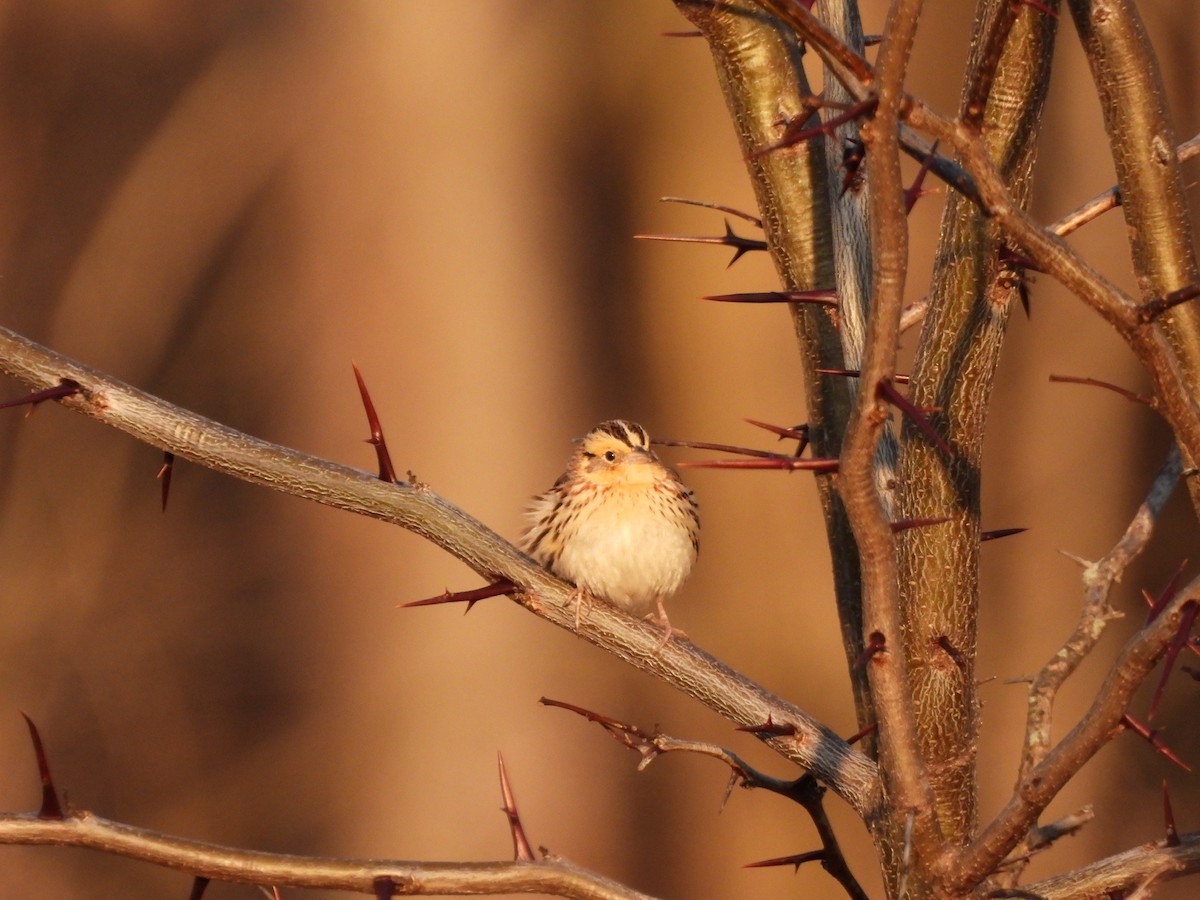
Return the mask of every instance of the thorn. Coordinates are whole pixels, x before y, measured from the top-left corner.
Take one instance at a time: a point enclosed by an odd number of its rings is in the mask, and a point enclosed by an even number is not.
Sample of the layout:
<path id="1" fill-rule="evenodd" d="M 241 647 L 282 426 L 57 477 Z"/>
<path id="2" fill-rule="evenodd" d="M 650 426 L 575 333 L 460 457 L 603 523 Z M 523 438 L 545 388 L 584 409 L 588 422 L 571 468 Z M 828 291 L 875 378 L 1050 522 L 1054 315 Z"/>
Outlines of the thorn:
<path id="1" fill-rule="evenodd" d="M 43 820 L 64 820 L 65 816 L 53 780 L 42 740 L 35 724 L 27 713 L 20 711 L 26 722 L 35 752 L 42 788 L 42 802 L 36 817 Z"/>
<path id="2" fill-rule="evenodd" d="M 925 416 L 923 412 L 897 391 L 889 380 L 881 380 L 878 384 L 877 389 L 888 401 L 901 410 L 926 437 L 929 441 L 951 457 L 955 455 L 948 443 L 940 436 Z"/>
<path id="3" fill-rule="evenodd" d="M 1153 598 L 1149 596 L 1147 592 L 1143 590 L 1143 596 L 1149 607 L 1145 624 L 1148 624 L 1158 617 L 1170 601 L 1174 598 L 1178 591 L 1179 584 L 1188 563 L 1188 559 L 1184 558 L 1157 597 Z"/>
<path id="4" fill-rule="evenodd" d="M 702 461 L 683 461 L 676 464 L 678 468 L 715 468 L 738 469 L 778 469 L 792 471 L 797 470 L 812 471 L 822 473 L 829 473 L 838 471 L 838 459 L 800 459 L 792 457 L 778 457 L 780 458 L 729 459 Z"/>
<path id="5" fill-rule="evenodd" d="M 1014 527 L 1012 528 L 998 529 L 981 532 L 979 539 L 981 543 L 986 541 L 997 540 L 1006 537 L 1022 533 L 1029 529 L 1025 527 Z"/>
<path id="6" fill-rule="evenodd" d="M 708 236 L 688 236 L 641 234 L 634 235 L 634 239 L 660 241 L 711 244 L 715 244 L 733 247 L 735 252 L 727 267 L 731 266 L 735 263 L 746 253 L 752 251 L 765 251 L 768 245 L 766 241 L 747 238 L 736 235 L 726 219 L 725 226 L 725 235 L 716 237 Z"/>
<path id="7" fill-rule="evenodd" d="M 659 197 L 659 202 L 677 203 L 711 209 L 726 213 L 742 219 L 761 229 L 763 225 L 761 218 L 735 208 L 717 203 L 673 196 Z"/>
<path id="8" fill-rule="evenodd" d="M 173 467 L 175 459 L 175 455 L 169 451 L 164 451 L 164 460 L 156 475 L 157 478 L 161 480 L 161 507 L 163 514 L 166 511 Z"/>
<path id="9" fill-rule="evenodd" d="M 756 449 L 716 443 L 695 441 L 664 439 L 652 439 L 652 443 L 659 445 L 739 454 L 759 458 L 792 461 L 794 457 Z"/>
<path id="10" fill-rule="evenodd" d="M 935 191 L 926 191 L 922 190 L 923 183 L 936 157 L 939 142 L 935 140 L 929 151 L 925 156 L 910 188 L 905 191 L 905 208 L 906 214 L 910 213 L 919 198 Z"/>
<path id="11" fill-rule="evenodd" d="M 1163 778 L 1162 783 L 1162 795 L 1165 830 L 1165 844 L 1169 847 L 1179 846 L 1181 842 L 1177 830 L 1172 806 L 1169 795 L 1167 779 Z"/>
<path id="12" fill-rule="evenodd" d="M 659 33 L 659 37 L 676 38 L 698 38 L 703 37 L 702 31 L 665 31 Z"/>
<path id="13" fill-rule="evenodd" d="M 777 435 L 782 439 L 794 439 L 800 441 L 802 446 L 798 453 L 802 451 L 809 441 L 809 427 L 806 423 L 788 428 L 774 425 L 753 419 L 745 418 L 745 422 L 768 431 Z"/>
<path id="14" fill-rule="evenodd" d="M 878 104 L 878 97 L 872 97 L 849 106 L 837 116 L 811 126 L 806 125 L 812 117 L 798 118 L 787 126 L 779 140 L 752 152 L 747 156 L 747 160 L 753 160 L 770 153 L 802 142 L 821 134 L 833 135 L 837 127 L 859 118 L 867 118 L 871 116 Z"/>
<path id="15" fill-rule="evenodd" d="M 372 436 L 365 441 L 375 448 L 379 470 L 379 479 L 393 484 L 397 481 L 379 419 L 364 380 L 356 363 L 352 362 L 352 366 L 359 389 Z"/>
<path id="16" fill-rule="evenodd" d="M 1123 714 L 1121 723 L 1148 742 L 1156 751 L 1189 773 L 1192 771 L 1191 767 L 1183 761 L 1166 745 L 1158 738 L 1158 730 L 1152 730 L 1128 714 Z"/>
<path id="17" fill-rule="evenodd" d="M 906 530 L 942 524 L 951 521 L 951 517 L 936 517 L 934 518 L 922 518 L 898 520 L 891 522 L 891 529 L 893 533 L 899 533 Z"/>
<path id="18" fill-rule="evenodd" d="M 81 393 L 82 389 L 78 382 L 64 378 L 58 386 L 31 393 L 23 397 L 0 403 L 0 409 L 11 408 L 28 404 L 29 408 L 26 415 L 31 415 L 36 407 L 43 402 L 50 400 L 64 399 Z"/>
<path id="19" fill-rule="evenodd" d="M 189 900 L 201 900 L 211 880 L 204 876 L 194 876 L 191 890 L 189 894 Z"/>
<path id="20" fill-rule="evenodd" d="M 498 753 L 498 767 L 504 805 L 502 809 L 508 820 L 514 844 L 514 861 L 534 862 L 534 856 L 533 851 L 524 831 L 520 818 L 502 754 Z"/>
<path id="21" fill-rule="evenodd" d="M 965 672 L 967 668 L 965 660 L 961 652 L 950 640 L 947 635 L 940 635 L 934 642 L 942 651 L 946 653 L 960 670 Z"/>
<path id="22" fill-rule="evenodd" d="M 769 713 L 766 722 L 756 725 L 736 726 L 734 730 L 757 735 L 770 736 L 790 736 L 796 734 L 794 725 L 774 723 Z"/>
<path id="23" fill-rule="evenodd" d="M 792 865 L 797 872 L 804 863 L 815 861 L 822 861 L 826 859 L 827 855 L 825 850 L 815 850 L 799 854 L 768 859 L 750 863 L 744 864 L 743 868 L 766 867 L 775 867 Z"/>
<path id="24" fill-rule="evenodd" d="M 878 729 L 878 722 L 872 722 L 861 729 L 846 739 L 847 744 L 853 745 L 873 733 Z"/>
<path id="25" fill-rule="evenodd" d="M 874 631 L 870 635 L 865 645 L 863 650 L 856 661 L 856 667 L 860 668 L 864 667 L 873 658 L 877 655 L 887 652 L 886 639 L 882 633 L 878 631 Z"/>
<path id="26" fill-rule="evenodd" d="M 1200 612 L 1200 603 L 1192 599 L 1182 605 L 1179 625 L 1170 643 L 1164 658 L 1162 674 L 1153 694 L 1147 716 L 1147 721 L 1153 718 L 1164 693 L 1166 685 L 1175 662 L 1180 652 L 1188 641 L 1192 629 Z"/>
<path id="27" fill-rule="evenodd" d="M 1176 306 L 1189 301 L 1200 295 L 1200 283 L 1194 283 L 1168 293 L 1162 297 L 1153 299 L 1137 307 L 1139 321 L 1147 324 L 1152 322 L 1164 313 Z"/>
<path id="28" fill-rule="evenodd" d="M 1088 377 L 1081 377 L 1050 374 L 1049 381 L 1053 383 L 1068 383 L 1099 387 L 1114 392 L 1131 402 L 1143 404 L 1153 409 L 1157 409 L 1157 403 L 1154 397 L 1149 395 L 1138 394 L 1111 383 Z"/>
<path id="29" fill-rule="evenodd" d="M 709 301 L 743 303 L 808 303 L 836 308 L 839 302 L 833 290 L 813 290 L 811 291 L 777 291 L 737 293 L 718 295 L 707 295 L 700 298 Z"/>
<path id="30" fill-rule="evenodd" d="M 458 592 L 451 592 L 447 590 L 442 594 L 434 597 L 398 604 L 395 608 L 411 608 L 460 602 L 465 602 L 467 606 L 464 613 L 470 612 L 474 605 L 481 600 L 496 596 L 507 595 L 517 590 L 517 586 L 512 582 L 506 579 L 501 579 L 491 584 L 473 590 Z"/>
<path id="31" fill-rule="evenodd" d="M 1058 12 L 1050 8 L 1037 0 L 1020 0 L 1021 3 L 1034 9 L 1057 20 L 1059 16 Z"/>
<path id="32" fill-rule="evenodd" d="M 818 368 L 814 370 L 820 374 L 833 375 L 857 378 L 860 377 L 860 370 L 852 369 Z M 904 384 L 910 383 L 910 376 L 907 374 L 893 374 L 892 379 L 895 383 Z"/>

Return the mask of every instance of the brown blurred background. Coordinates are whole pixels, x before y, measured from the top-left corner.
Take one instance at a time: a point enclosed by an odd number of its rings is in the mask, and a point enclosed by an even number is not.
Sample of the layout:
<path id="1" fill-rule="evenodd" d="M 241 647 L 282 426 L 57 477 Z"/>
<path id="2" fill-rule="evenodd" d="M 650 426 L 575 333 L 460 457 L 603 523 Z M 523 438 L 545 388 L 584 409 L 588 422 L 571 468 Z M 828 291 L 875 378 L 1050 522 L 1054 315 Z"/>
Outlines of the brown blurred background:
<path id="1" fill-rule="evenodd" d="M 749 257 L 727 271 L 722 249 L 633 242 L 634 232 L 717 233 L 720 215 L 656 202 L 671 193 L 750 207 L 751 195 L 703 44 L 658 36 L 688 26 L 666 0 L 435 2 L 379 0 L 13 0 L 0 8 L 0 323 L 146 390 L 275 442 L 372 469 L 350 361 L 367 376 L 397 463 L 507 536 L 518 535 L 525 501 L 556 477 L 575 437 L 606 416 L 634 417 L 659 436 L 768 444 L 742 417 L 792 424 L 804 416 L 796 355 L 785 311 L 700 303 L 699 295 L 777 286 L 766 259 Z M 496 751 L 504 752 L 531 839 L 581 864 L 665 897 L 840 897 L 822 870 L 743 870 L 742 863 L 815 847 L 805 815 L 775 797 L 737 792 L 720 812 L 726 774 L 714 761 L 674 756 L 635 773 L 636 758 L 583 721 L 536 704 L 546 694 L 677 735 L 725 742 L 777 775 L 796 772 L 705 710 L 500 599 L 464 617 L 454 608 L 396 611 L 396 603 L 479 583 L 469 570 L 409 534 L 179 464 L 167 514 L 159 512 L 158 452 L 51 405 L 28 421 L 13 411 L 0 417 L 0 598 L 0 809 L 36 807 L 35 768 L 19 709 L 35 717 L 72 804 L 118 820 L 221 843 L 297 853 L 445 860 L 505 859 L 511 852 L 496 780 Z M 1036 671 L 1075 621 L 1079 571 L 1059 549 L 1095 559 L 1115 541 L 1166 451 L 1166 432 L 1149 412 L 1098 390 L 1047 383 L 1052 371 L 1145 385 L 1130 354 L 1097 318 L 1043 277 L 1033 285 L 1033 316 L 1013 315 L 987 450 L 984 527 L 1029 526 L 1030 532 L 984 548 L 983 812 L 995 810 L 1013 783 L 1025 689 L 1003 681 Z M 704 505 L 704 555 L 671 615 L 701 645 L 846 733 L 855 731 L 813 485 L 807 476 L 697 471 L 688 477 Z M 1096 803 L 1097 822 L 1039 862 L 1032 874 L 1048 874 L 1161 835 L 1160 780 L 1169 780 L 1181 829 L 1200 827 L 1197 783 L 1129 736 L 1102 752 L 1050 812 Z M 1112 183 L 1097 107 L 1073 30 L 1065 20 L 1039 164 L 1036 211 L 1049 221 Z M 187 876 L 79 851 L 0 847 L 2 896 L 186 897 Z M 1198 127 L 1194 66 L 1200 11 L 1188 4 L 1147 4 L 1182 139 Z M 967 4 L 937 4 L 920 33 L 912 88 L 952 110 L 969 29 Z M 1177 497 L 1169 526 L 1115 597 L 1130 619 L 1114 624 L 1100 651 L 1106 661 L 1143 612 L 1138 588 L 1159 589 L 1182 556 L 1195 555 L 1195 520 Z M 1179 755 L 1200 762 L 1196 684 L 1179 677 L 1159 718 Z M 1080 233 L 1076 243 L 1123 284 L 1131 284 L 1119 213 Z M 912 299 L 925 294 L 941 199 L 928 199 L 913 212 Z M 876 895 L 879 884 L 862 829 L 836 800 L 830 804 L 857 873 Z M 1073 721 L 1106 665 L 1093 661 L 1063 698 L 1059 722 Z M 248 887 L 212 885 L 209 898 L 256 896 Z M 882 4 L 866 4 L 866 31 L 880 30 Z M 1178 884 L 1160 896 L 1195 896 Z"/>

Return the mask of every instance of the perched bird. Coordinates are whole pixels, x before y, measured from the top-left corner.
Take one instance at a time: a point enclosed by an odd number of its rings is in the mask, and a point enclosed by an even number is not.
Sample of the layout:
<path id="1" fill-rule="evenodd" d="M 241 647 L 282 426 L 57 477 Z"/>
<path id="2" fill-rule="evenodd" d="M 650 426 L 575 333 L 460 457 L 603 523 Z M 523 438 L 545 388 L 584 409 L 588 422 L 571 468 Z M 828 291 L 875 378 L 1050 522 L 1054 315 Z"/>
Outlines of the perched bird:
<path id="1" fill-rule="evenodd" d="M 698 554 L 699 519 L 697 502 L 674 470 L 662 463 L 652 451 L 648 434 L 641 426 L 623 419 L 600 423 L 580 442 L 565 471 L 550 489 L 535 498 L 527 514 L 531 523 L 521 542 L 521 548 L 555 575 L 577 586 L 577 625 L 582 608 L 598 597 L 634 615 L 652 618 L 665 629 L 664 644 L 678 631 L 672 628 L 662 602 L 678 590 L 691 571 Z"/>

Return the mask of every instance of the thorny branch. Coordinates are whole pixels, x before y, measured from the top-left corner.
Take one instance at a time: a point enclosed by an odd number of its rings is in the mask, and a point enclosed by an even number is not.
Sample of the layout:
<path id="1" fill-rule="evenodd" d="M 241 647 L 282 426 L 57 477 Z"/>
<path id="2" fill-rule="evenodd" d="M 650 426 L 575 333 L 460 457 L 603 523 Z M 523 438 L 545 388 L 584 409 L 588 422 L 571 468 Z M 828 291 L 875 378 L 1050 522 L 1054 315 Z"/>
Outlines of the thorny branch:
<path id="1" fill-rule="evenodd" d="M 0 844 L 75 846 L 107 852 L 217 881 L 265 886 L 288 886 L 341 890 L 375 895 L 381 883 L 404 895 L 440 895 L 542 893 L 585 900 L 649 900 L 648 896 L 553 856 L 530 862 L 429 863 L 394 860 L 324 858 L 252 851 L 185 839 L 104 819 L 87 812 L 75 812 L 62 819 L 45 820 L 30 814 L 0 813 Z"/>
<path id="2" fill-rule="evenodd" d="M 763 741 L 828 785 L 862 815 L 873 816 L 879 799 L 876 769 L 873 763 L 812 717 L 683 639 L 662 646 L 660 628 L 627 616 L 607 604 L 598 604 L 577 628 L 571 587 L 552 576 L 490 529 L 424 486 L 407 482 L 386 483 L 374 475 L 262 441 L 153 397 L 0 327 L 0 370 L 37 390 L 56 387 L 66 379 L 77 382 L 81 390 L 59 402 L 160 449 L 240 479 L 405 527 L 454 555 L 490 582 L 505 578 L 518 587 L 515 598 L 523 607 L 671 684 L 739 725 L 752 725 L 770 718 L 794 726 L 794 735 L 763 735 Z"/>
<path id="3" fill-rule="evenodd" d="M 852 900 L 867 900 L 867 896 L 851 872 L 823 804 L 824 789 L 808 772 L 794 780 L 780 779 L 763 773 L 752 767 L 734 752 L 712 743 L 675 738 L 658 732 L 650 733 L 634 726 L 572 704 L 543 697 L 540 702 L 544 705 L 565 709 L 582 716 L 599 725 L 618 742 L 640 754 L 639 772 L 661 754 L 672 752 L 686 752 L 712 757 L 725 763 L 730 768 L 730 780 L 726 790 L 726 800 L 734 786 L 740 783 L 744 788 L 766 790 L 788 798 L 802 806 L 811 817 L 822 843 L 822 849 L 805 855 L 809 860 L 820 861 L 823 868 L 836 879 Z"/>

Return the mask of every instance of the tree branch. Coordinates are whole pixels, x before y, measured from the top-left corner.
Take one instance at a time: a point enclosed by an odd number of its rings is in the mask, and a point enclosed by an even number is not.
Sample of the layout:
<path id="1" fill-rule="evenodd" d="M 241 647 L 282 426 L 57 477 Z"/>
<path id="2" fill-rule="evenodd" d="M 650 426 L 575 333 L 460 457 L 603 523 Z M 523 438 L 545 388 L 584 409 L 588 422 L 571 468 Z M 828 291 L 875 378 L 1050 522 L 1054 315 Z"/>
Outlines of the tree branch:
<path id="1" fill-rule="evenodd" d="M 6 329 L 0 328 L 0 370 L 36 389 L 55 387 L 67 378 L 80 384 L 80 392 L 59 402 L 160 449 L 237 478 L 320 503 L 400 525 L 446 550 L 491 582 L 505 577 L 520 588 L 515 599 L 534 613 L 662 679 L 739 725 L 752 725 L 770 718 L 794 727 L 795 735 L 762 737 L 786 757 L 811 771 L 864 816 L 874 815 L 879 799 L 875 766 L 824 725 L 685 640 L 674 640 L 663 646 L 661 628 L 629 617 L 607 604 L 596 604 L 577 630 L 571 586 L 559 581 L 483 524 L 422 485 L 400 482 L 391 485 L 368 473 L 262 441 L 165 402 L 38 345 Z"/>
<path id="2" fill-rule="evenodd" d="M 1177 594 L 1158 616 L 1138 630 L 1127 642 L 1108 674 L 1090 708 L 1069 734 L 1022 777 L 1005 806 L 970 844 L 943 860 L 939 866 L 944 885 L 951 893 L 969 890 L 986 878 L 1013 849 L 1059 791 L 1100 748 L 1125 729 L 1123 722 L 1131 698 L 1165 653 L 1183 621 L 1184 607 L 1200 598 L 1200 580 L 1199 576 Z"/>
<path id="3" fill-rule="evenodd" d="M 1113 897 L 1129 896 L 1129 892 L 1151 877 L 1164 881 L 1200 872 L 1200 831 L 1179 835 L 1180 841 L 1176 847 L 1158 843 L 1140 846 L 1107 858 L 1070 872 L 1025 885 L 1020 896 L 1033 896 L 1043 900 L 1108 900 Z"/>
<path id="4" fill-rule="evenodd" d="M 0 814 L 0 844 L 38 844 L 83 847 L 173 869 L 212 880 L 269 887 L 284 886 L 341 890 L 376 895 L 381 883 L 404 895 L 479 895 L 523 893 L 540 893 L 585 900 L 650 900 L 643 894 L 554 856 L 531 862 L 421 863 L 388 860 L 311 857 L 252 851 L 189 840 L 104 819 L 87 812 L 78 812 L 59 820 L 42 820 L 31 814 Z"/>
<path id="5" fill-rule="evenodd" d="M 1108 622 L 1119 616 L 1108 603 L 1108 597 L 1114 584 L 1147 544 L 1157 522 L 1181 475 L 1182 463 L 1178 449 L 1173 447 L 1147 496 L 1120 540 L 1102 559 L 1087 566 L 1083 575 L 1085 598 L 1078 622 L 1072 634 L 1030 684 L 1024 752 L 1018 781 L 1026 780 L 1032 769 L 1043 761 L 1050 748 L 1053 704 L 1060 688 L 1096 645 Z"/>

